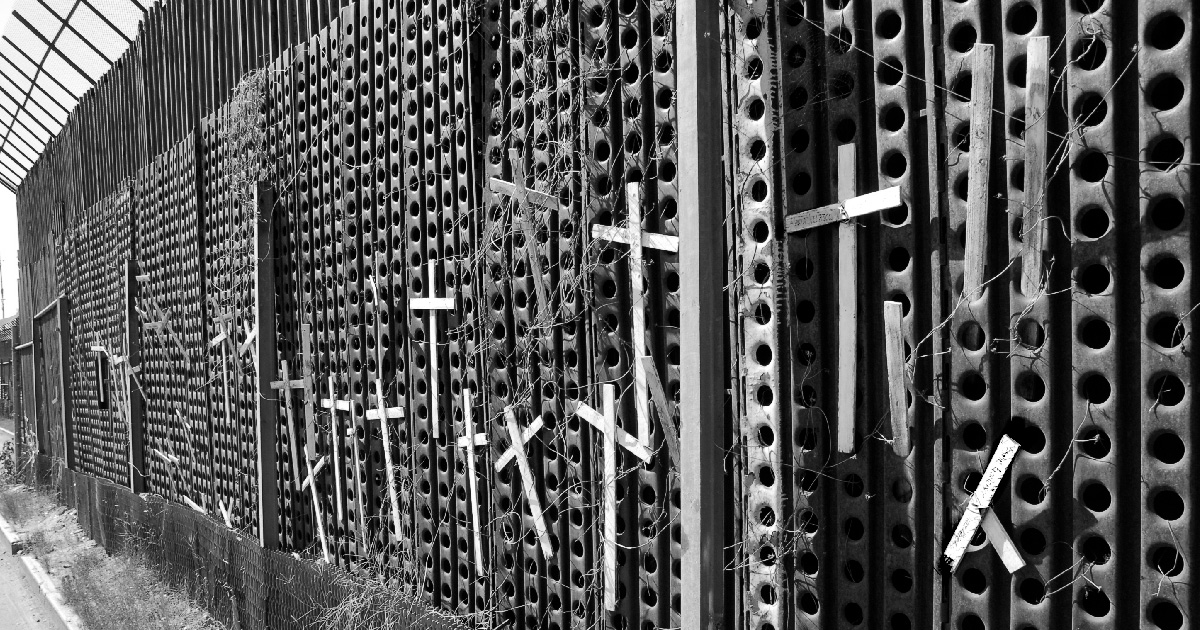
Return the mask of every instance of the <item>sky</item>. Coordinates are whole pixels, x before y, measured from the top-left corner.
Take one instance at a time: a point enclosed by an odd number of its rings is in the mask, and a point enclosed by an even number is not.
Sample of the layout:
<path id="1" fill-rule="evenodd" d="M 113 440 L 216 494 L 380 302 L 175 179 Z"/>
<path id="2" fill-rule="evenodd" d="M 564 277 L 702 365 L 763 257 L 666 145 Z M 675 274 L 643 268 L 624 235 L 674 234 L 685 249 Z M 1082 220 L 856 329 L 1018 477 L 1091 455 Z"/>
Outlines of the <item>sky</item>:
<path id="1" fill-rule="evenodd" d="M 4 300 L 3 311 L 6 315 L 13 315 L 18 307 L 17 256 L 18 246 L 15 195 L 0 185 L 0 280 L 2 280 Z M 7 27 L 14 0 L 0 0 L 0 33 Z M 6 128 L 11 122 L 8 116 L 0 113 L 0 128 Z"/>

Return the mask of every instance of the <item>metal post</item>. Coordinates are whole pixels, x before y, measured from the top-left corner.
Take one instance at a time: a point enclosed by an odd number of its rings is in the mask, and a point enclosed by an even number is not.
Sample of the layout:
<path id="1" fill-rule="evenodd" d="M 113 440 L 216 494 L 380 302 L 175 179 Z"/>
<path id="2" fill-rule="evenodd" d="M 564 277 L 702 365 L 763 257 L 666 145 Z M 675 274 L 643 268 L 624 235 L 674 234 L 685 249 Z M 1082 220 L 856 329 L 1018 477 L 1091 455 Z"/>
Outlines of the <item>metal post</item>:
<path id="1" fill-rule="evenodd" d="M 56 312 L 59 341 L 59 360 L 60 364 L 59 377 L 60 407 L 63 436 L 64 459 L 69 470 L 75 470 L 73 426 L 71 392 L 68 388 L 70 383 L 70 338 L 69 302 L 66 297 L 60 297 L 56 302 Z"/>
<path id="2" fill-rule="evenodd" d="M 726 613 L 723 450 L 725 439 L 725 368 L 724 292 L 725 262 L 723 236 L 722 110 L 719 3 L 695 1 L 677 4 L 679 159 L 680 245 L 681 290 L 681 358 L 680 382 L 682 533 L 682 585 L 681 620 L 683 628 L 706 629 L 729 627 L 722 616 Z"/>
<path id="3" fill-rule="evenodd" d="M 258 382 L 256 447 L 258 451 L 259 515 L 260 542 L 265 549 L 277 549 L 279 540 L 278 523 L 278 493 L 275 446 L 277 442 L 278 400 L 271 392 L 271 380 L 276 371 L 276 349 L 274 265 L 276 255 L 271 246 L 272 211 L 274 204 L 273 192 L 267 183 L 259 183 L 255 196 L 256 220 L 255 228 L 256 294 L 256 308 L 255 317 L 257 330 L 256 377 Z"/>
<path id="4" fill-rule="evenodd" d="M 128 423 L 130 488 L 136 495 L 146 491 L 146 470 L 144 422 L 145 408 L 140 387 L 136 386 L 134 367 L 141 365 L 141 327 L 136 308 L 139 287 L 136 277 L 139 272 L 134 261 L 128 258 L 124 264 L 123 274 L 124 290 L 123 316 L 125 321 L 124 358 L 121 369 L 113 371 L 113 382 L 123 394 L 124 399 L 121 404 L 126 404 L 126 419 Z M 111 354 L 107 360 L 112 361 Z"/>

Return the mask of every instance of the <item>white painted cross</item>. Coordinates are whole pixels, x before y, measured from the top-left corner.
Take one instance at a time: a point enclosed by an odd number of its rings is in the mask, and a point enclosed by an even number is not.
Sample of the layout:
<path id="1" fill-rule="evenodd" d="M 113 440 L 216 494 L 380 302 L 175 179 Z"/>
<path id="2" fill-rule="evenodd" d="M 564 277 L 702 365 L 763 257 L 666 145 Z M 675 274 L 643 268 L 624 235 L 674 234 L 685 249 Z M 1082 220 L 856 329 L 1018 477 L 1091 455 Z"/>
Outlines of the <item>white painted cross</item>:
<path id="1" fill-rule="evenodd" d="M 290 380 L 288 360 L 282 360 L 281 380 L 272 382 L 270 387 L 280 391 L 284 399 L 290 453 L 294 475 L 300 473 L 297 431 L 295 427 L 296 421 L 292 400 L 291 389 L 311 390 L 311 377 L 307 375 L 300 379 Z M 318 535 L 322 548 L 323 558 L 327 564 L 332 562 L 325 533 L 323 518 L 314 480 L 320 465 L 314 468 L 310 457 L 305 456 L 304 460 L 309 474 L 299 488 L 302 493 L 307 485 L 310 489 Z M 310 443 L 309 448 L 315 450 L 315 444 Z"/>
<path id="2" fill-rule="evenodd" d="M 390 433 L 390 419 L 401 419 L 405 417 L 404 407 L 387 407 L 384 391 L 379 380 L 375 379 L 372 384 L 377 408 L 367 411 L 367 420 L 380 420 L 382 438 L 384 443 L 384 454 L 389 497 L 394 535 L 397 540 L 403 535 L 399 511 L 400 505 L 397 495 L 394 466 L 392 456 L 392 443 Z M 383 371 L 382 319 L 377 311 L 374 318 L 375 350 L 377 371 Z M 379 289 L 374 279 L 368 279 L 371 292 L 370 304 L 378 310 L 381 303 Z M 429 265 L 430 294 L 434 292 L 434 265 L 432 260 Z M 436 311 L 431 311 L 430 318 L 433 323 L 433 330 L 436 331 Z M 430 356 L 436 356 L 436 346 L 430 343 Z M 432 371 L 436 383 L 436 358 Z M 449 307 L 454 307 L 452 298 Z M 429 298 L 417 298 L 424 301 Z"/>
<path id="3" fill-rule="evenodd" d="M 465 457 L 467 462 L 469 493 L 471 504 L 471 524 L 473 541 L 474 559 L 477 566 L 477 575 L 482 575 L 484 568 L 480 530 L 482 526 L 480 521 L 477 485 L 478 481 L 475 446 L 487 446 L 487 433 L 472 433 L 474 426 L 472 415 L 473 401 L 468 389 L 464 386 L 463 391 L 464 429 L 465 435 L 458 438 L 457 445 L 466 451 Z"/>
<path id="4" fill-rule="evenodd" d="M 286 428 L 289 445 L 289 452 L 293 476 L 293 487 L 296 482 L 295 478 L 300 472 L 300 458 L 291 391 L 293 389 L 304 389 L 306 385 L 306 379 L 290 379 L 289 361 L 284 359 L 281 364 L 280 380 L 270 382 L 270 388 L 279 392 L 284 404 Z"/>
<path id="5" fill-rule="evenodd" d="M 489 187 L 494 192 L 506 195 L 521 204 L 523 212 L 514 214 L 514 219 L 517 223 L 524 239 L 527 262 L 534 280 L 540 314 L 552 315 L 551 310 L 552 306 L 544 279 L 540 256 L 537 251 L 537 234 L 526 210 L 531 205 L 549 211 L 557 210 L 559 204 L 557 198 L 549 194 L 527 188 L 524 163 L 516 149 L 508 149 L 509 159 L 513 174 L 513 183 L 496 178 L 490 178 Z"/>
<path id="6" fill-rule="evenodd" d="M 427 270 L 427 292 L 430 297 L 409 297 L 409 309 L 428 311 L 429 325 L 427 329 L 428 361 L 429 404 L 432 438 L 436 441 L 440 436 L 440 400 L 439 393 L 440 373 L 438 357 L 438 345 L 439 339 L 438 310 L 454 310 L 454 293 L 449 290 L 450 296 L 440 298 L 436 297 L 436 261 L 429 259 Z"/>
<path id="7" fill-rule="evenodd" d="M 617 571 L 616 552 L 616 524 L 617 516 L 616 493 L 617 470 L 616 463 L 616 445 L 620 444 L 643 462 L 648 462 L 652 455 L 639 441 L 616 425 L 615 385 L 606 384 L 602 386 L 603 414 L 582 402 L 568 401 L 568 411 L 582 418 L 603 434 L 603 534 L 604 602 L 605 610 L 616 610 L 616 575 Z"/>
<path id="8" fill-rule="evenodd" d="M 379 380 L 375 379 L 373 383 L 373 391 L 376 403 L 375 409 L 367 411 L 367 421 L 376 420 L 380 422 L 382 437 L 384 444 L 384 455 L 388 488 L 388 495 L 391 506 L 392 518 L 395 536 L 398 540 L 403 534 L 399 511 L 400 506 L 397 494 L 394 467 L 392 457 L 392 444 L 390 434 L 390 419 L 401 419 L 405 417 L 405 411 L 403 407 L 387 407 L 386 398 Z"/>
<path id="9" fill-rule="evenodd" d="M 643 276 L 644 249 L 648 248 L 671 252 L 679 252 L 679 237 L 642 231 L 642 207 L 639 183 L 631 182 L 626 185 L 627 227 L 593 225 L 591 235 L 596 240 L 624 244 L 629 247 L 629 274 L 632 291 L 632 335 L 635 400 L 638 420 L 637 439 L 642 446 L 648 448 L 650 443 L 649 396 L 650 386 L 643 358 L 651 356 L 646 352 L 645 311 L 645 296 Z M 671 418 L 661 418 L 660 422 L 670 422 Z M 661 382 L 656 386 L 661 390 Z"/>
<path id="10" fill-rule="evenodd" d="M 785 220 L 786 232 L 793 233 L 811 229 L 838 222 L 838 356 L 837 369 L 838 451 L 845 453 L 854 452 L 855 396 L 857 364 L 857 229 L 854 218 L 902 206 L 901 187 L 892 187 L 871 193 L 857 196 L 856 156 L 855 145 L 845 144 L 838 147 L 838 196 L 839 202 L 788 216 Z"/>
<path id="11" fill-rule="evenodd" d="M 976 487 L 945 551 L 942 562 L 948 566 L 951 574 L 956 570 L 978 528 L 983 524 L 990 541 L 1009 571 L 1014 572 L 1024 566 L 1024 562 L 1002 525 L 991 512 L 991 504 L 997 489 L 1019 449 L 1018 443 L 1009 436 L 1003 435 L 981 479 Z"/>
<path id="12" fill-rule="evenodd" d="M 498 473 L 512 460 L 516 461 L 531 514 L 533 518 L 536 532 L 544 558 L 548 560 L 554 556 L 538 492 L 539 486 L 536 482 L 523 447 L 543 426 L 542 418 L 538 417 L 523 432 L 519 425 L 512 407 L 508 405 L 505 409 L 506 426 L 510 439 L 510 446 L 493 466 Z"/>
<path id="13" fill-rule="evenodd" d="M 228 420 L 233 421 L 236 417 L 236 411 L 232 408 L 230 398 L 229 367 L 228 346 L 234 341 L 230 338 L 229 323 L 236 316 L 232 313 L 216 311 L 215 320 L 218 324 L 220 332 L 209 344 L 210 348 L 220 347 L 221 353 L 221 365 L 224 408 Z M 212 300 L 213 306 L 216 307 L 216 301 Z"/>

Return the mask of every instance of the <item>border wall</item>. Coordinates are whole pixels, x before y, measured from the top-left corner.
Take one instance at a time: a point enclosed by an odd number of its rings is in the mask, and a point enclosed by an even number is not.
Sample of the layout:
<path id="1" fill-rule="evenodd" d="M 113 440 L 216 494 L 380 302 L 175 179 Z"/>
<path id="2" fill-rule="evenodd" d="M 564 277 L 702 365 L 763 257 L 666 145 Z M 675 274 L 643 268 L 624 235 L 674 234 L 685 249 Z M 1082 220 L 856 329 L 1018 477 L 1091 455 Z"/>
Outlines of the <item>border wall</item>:
<path id="1" fill-rule="evenodd" d="M 385 572 L 420 590 L 430 605 L 482 626 L 540 628 L 938 628 L 1188 628 L 1200 605 L 1191 577 L 1195 480 L 1190 334 L 1194 308 L 1194 10 L 1187 0 L 797 0 L 686 6 L 667 0 L 363 0 L 345 5 L 168 1 L 150 13 L 134 46 L 85 100 L 21 186 L 21 405 L 37 450 L 82 474 L 185 505 L 270 550 L 292 551 L 355 571 Z"/>

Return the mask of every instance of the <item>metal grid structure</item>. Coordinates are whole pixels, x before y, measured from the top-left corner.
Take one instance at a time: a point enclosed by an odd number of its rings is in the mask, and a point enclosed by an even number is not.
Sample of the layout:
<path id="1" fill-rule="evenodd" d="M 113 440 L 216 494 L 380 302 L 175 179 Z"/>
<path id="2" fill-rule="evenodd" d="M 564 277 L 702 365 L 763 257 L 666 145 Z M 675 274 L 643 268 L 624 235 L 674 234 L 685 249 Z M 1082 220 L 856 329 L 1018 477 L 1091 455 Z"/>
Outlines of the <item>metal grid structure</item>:
<path id="1" fill-rule="evenodd" d="M 53 406 L 51 327 L 44 323 L 21 377 L 33 381 L 28 412 L 41 432 L 60 413 L 77 470 L 127 483 L 123 427 L 93 401 L 90 344 L 120 347 L 124 299 L 164 301 L 141 327 L 146 489 L 198 505 L 247 533 L 277 524 L 282 548 L 315 554 L 327 546 L 335 565 L 392 575 L 435 607 L 490 628 L 682 627 L 696 614 L 685 571 L 696 507 L 685 500 L 695 431 L 713 431 L 728 500 L 718 506 L 727 558 L 723 591 L 706 594 L 731 627 L 1183 628 L 1196 610 L 1190 590 L 1191 372 L 1191 95 L 1194 13 L 1184 0 L 1020 0 L 923 3 L 888 0 L 770 0 L 719 7 L 720 68 L 694 68 L 699 42 L 677 28 L 682 9 L 659 0 L 490 0 L 482 3 L 361 1 L 277 14 L 263 4 L 169 2 L 152 11 L 141 36 L 22 188 L 22 313 L 36 312 L 61 289 L 72 302 L 72 416 Z M 692 201 L 723 207 L 725 268 L 727 425 L 703 428 L 677 410 L 695 348 L 685 347 L 685 292 L 697 272 L 680 264 L 699 217 L 684 203 L 683 132 L 697 111 L 684 92 L 722 100 L 725 198 Z M 168 405 L 185 405 L 188 424 L 212 422 L 211 472 L 183 480 L 188 444 Z M 900 205 L 823 225 L 802 224 L 814 210 L 894 186 Z M 264 266 L 272 277 L 276 350 L 256 364 L 246 355 L 265 295 L 250 290 Z M 195 364 L 184 377 L 169 344 L 145 327 L 178 313 Z M 984 509 L 990 520 L 959 558 L 942 558 L 960 521 Z M 1020 446 L 1002 482 L 983 487 L 989 460 L 1007 435 Z M 295 387 L 291 408 L 264 390 L 258 364 Z M 113 260 L 136 262 L 137 294 L 127 293 Z M 684 66 L 721 80 L 683 86 Z M 269 449 L 277 482 L 256 488 Z M 266 225 L 272 254 L 248 255 Z M 277 439 L 261 442 L 262 400 Z M 273 201 L 249 193 L 262 177 L 277 194 Z M 125 120 L 140 130 L 129 143 L 113 137 Z M 109 173 L 88 169 L 117 154 Z M 60 202 L 52 186 L 72 182 Z"/>
<path id="2" fill-rule="evenodd" d="M 69 114 L 88 90 L 96 85 L 131 44 L 148 9 L 157 0 L 21 0 L 15 4 L 0 46 L 0 109 L 7 118 L 0 141 L 0 182 L 14 193 L 52 138 L 62 129 Z"/>

